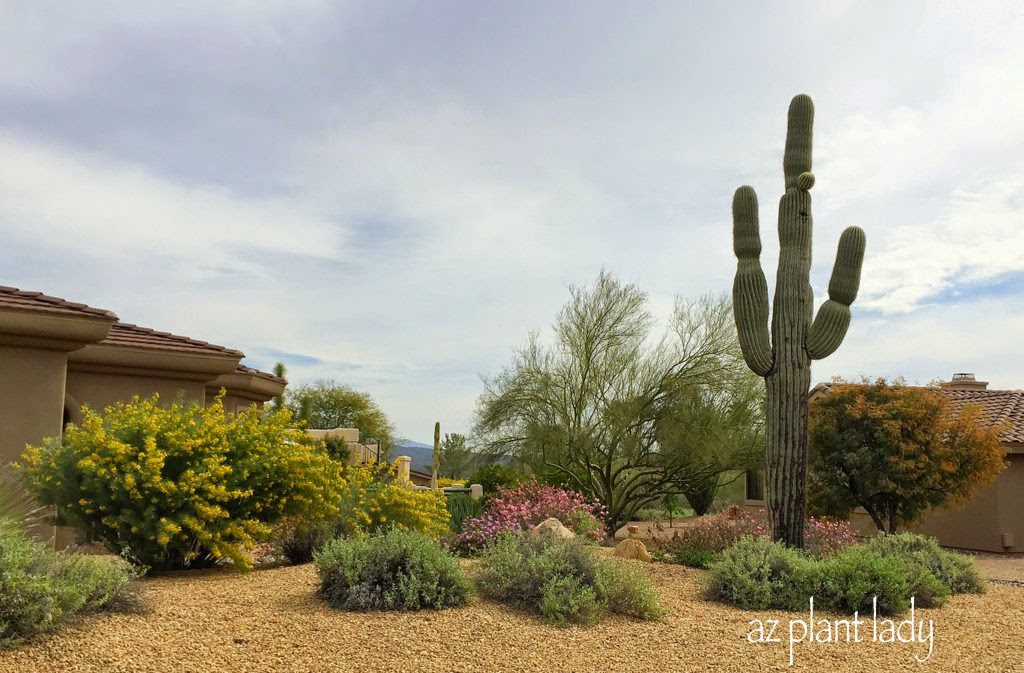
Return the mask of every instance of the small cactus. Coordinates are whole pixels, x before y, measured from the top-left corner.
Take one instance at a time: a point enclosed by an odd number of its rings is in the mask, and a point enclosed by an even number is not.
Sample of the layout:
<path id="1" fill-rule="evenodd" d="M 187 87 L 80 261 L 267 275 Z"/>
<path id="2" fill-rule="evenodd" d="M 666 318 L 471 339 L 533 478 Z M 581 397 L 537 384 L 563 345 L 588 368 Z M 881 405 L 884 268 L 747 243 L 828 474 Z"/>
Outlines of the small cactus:
<path id="1" fill-rule="evenodd" d="M 858 291 L 866 237 L 859 227 L 850 227 L 842 233 L 829 287 L 829 298 L 820 308 L 812 323 L 813 295 L 809 280 L 812 245 L 811 189 L 816 181 L 811 171 L 814 104 L 807 95 L 797 95 L 790 104 L 784 161 L 785 191 L 778 208 L 780 251 L 770 331 L 767 285 L 759 260 L 761 250 L 756 193 L 747 185 L 736 190 L 733 201 L 734 249 L 738 261 L 733 290 L 734 315 L 743 356 L 750 369 L 765 379 L 767 392 L 766 462 L 768 511 L 774 538 L 794 547 L 803 547 L 803 525 L 806 512 L 805 491 L 807 454 L 807 426 L 811 360 L 827 357 L 840 346 L 851 320 L 850 307 Z"/>
<path id="2" fill-rule="evenodd" d="M 438 485 L 438 477 L 441 461 L 441 452 L 440 439 L 441 435 L 439 422 L 435 422 L 434 435 L 434 443 L 432 469 L 431 489 L 437 489 Z"/>

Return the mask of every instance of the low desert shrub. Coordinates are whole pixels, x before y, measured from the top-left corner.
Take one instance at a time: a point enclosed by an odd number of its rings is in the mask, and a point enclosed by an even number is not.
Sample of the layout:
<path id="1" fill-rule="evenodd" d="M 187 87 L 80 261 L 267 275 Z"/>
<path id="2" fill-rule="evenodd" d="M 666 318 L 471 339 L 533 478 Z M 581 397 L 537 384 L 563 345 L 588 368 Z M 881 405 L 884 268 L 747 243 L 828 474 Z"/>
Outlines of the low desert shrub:
<path id="1" fill-rule="evenodd" d="M 805 524 L 805 550 L 817 559 L 823 559 L 840 550 L 857 543 L 857 537 L 853 526 L 849 521 L 833 519 L 826 517 L 809 517 Z"/>
<path id="2" fill-rule="evenodd" d="M 135 576 L 134 570 L 125 561 L 65 552 L 58 553 L 18 533 L 0 533 L 0 647 L 11 646 L 35 635 L 52 631 L 78 614 L 117 606 L 127 595 L 128 585 Z"/>
<path id="3" fill-rule="evenodd" d="M 597 542 L 604 538 L 603 509 L 599 504 L 589 502 L 580 494 L 570 490 L 532 480 L 510 488 L 498 488 L 498 494 L 489 501 L 488 512 L 465 521 L 462 532 L 456 538 L 453 544 L 455 549 L 461 553 L 470 554 L 483 550 L 490 545 L 502 534 L 528 529 L 549 518 L 556 518 L 578 536 Z"/>
<path id="4" fill-rule="evenodd" d="M 538 614 L 555 625 L 594 624 L 604 615 L 611 612 L 648 620 L 660 617 L 663 613 L 653 589 L 645 577 L 618 561 L 600 558 L 592 546 L 577 538 L 564 539 L 549 533 L 537 534 L 519 532 L 502 535 L 483 558 L 476 580 L 479 591 L 489 598 Z"/>
<path id="5" fill-rule="evenodd" d="M 907 557 L 928 569 L 952 594 L 971 593 L 984 593 L 986 585 L 978 570 L 974 559 L 967 555 L 942 549 L 934 538 L 910 533 L 879 535 L 865 541 L 862 546 L 873 550 L 882 555 L 897 555 Z"/>
<path id="6" fill-rule="evenodd" d="M 860 544 L 843 546 L 821 560 L 764 538 L 747 537 L 736 542 L 723 553 L 721 560 L 711 565 L 709 580 L 709 597 L 750 609 L 806 609 L 810 597 L 814 595 L 816 606 L 847 613 L 877 609 L 881 614 L 895 614 L 908 610 L 912 597 L 916 607 L 941 607 L 950 594 L 984 590 L 972 559 L 940 549 L 934 540 L 920 536 L 907 534 L 899 536 L 881 536 Z"/>
<path id="7" fill-rule="evenodd" d="M 329 542 L 315 554 L 314 560 L 320 579 L 320 595 L 336 608 L 355 611 L 439 609 L 463 605 L 469 600 L 471 583 L 459 564 L 459 560 L 428 536 L 418 532 L 393 529 L 382 535 L 350 539 L 337 538 Z"/>
<path id="8" fill-rule="evenodd" d="M 727 548 L 741 538 L 747 536 L 763 536 L 767 534 L 767 527 L 763 520 L 748 513 L 736 506 L 724 512 L 695 519 L 683 530 L 674 533 L 672 539 L 663 545 L 663 551 L 677 562 L 691 567 L 706 568 L 719 559 Z"/>
<path id="9" fill-rule="evenodd" d="M 723 512 L 694 519 L 685 529 L 675 532 L 671 540 L 662 544 L 662 552 L 676 562 L 693 567 L 706 568 L 719 559 L 726 548 L 741 538 L 747 536 L 768 537 L 770 531 L 763 513 L 753 514 L 733 506 Z M 817 558 L 824 558 L 838 550 L 855 543 L 857 538 L 850 522 L 811 517 L 806 523 L 805 532 L 806 552 Z"/>
<path id="10" fill-rule="evenodd" d="M 291 518 L 284 521 L 276 526 L 272 538 L 273 543 L 279 548 L 282 555 L 292 564 L 302 564 L 312 562 L 315 552 L 335 536 L 338 528 L 336 521 L 309 520 Z"/>
<path id="11" fill-rule="evenodd" d="M 807 607 L 809 597 L 815 595 L 818 585 L 818 572 L 815 560 L 804 553 L 763 537 L 748 536 L 740 539 L 724 551 L 720 561 L 712 564 L 708 584 L 708 596 L 712 599 L 733 604 L 746 609 L 756 610 L 773 609 L 797 610 Z"/>
<path id="12" fill-rule="evenodd" d="M 267 413 L 252 407 L 234 414 L 226 414 L 219 399 L 208 406 L 178 402 L 163 406 L 157 395 L 110 406 L 101 414 L 84 407 L 81 425 L 69 425 L 62 438 L 54 438 L 27 449 L 20 464 L 28 485 L 42 503 L 57 506 L 65 522 L 75 526 L 88 540 L 101 542 L 107 549 L 134 562 L 161 569 L 180 568 L 228 559 L 243 569 L 251 563 L 245 550 L 271 533 L 271 524 L 286 516 L 336 516 L 341 466 L 327 455 L 322 445 L 307 434 L 293 431 L 288 410 Z"/>
<path id="13" fill-rule="evenodd" d="M 944 603 L 949 594 L 948 589 L 922 565 L 902 554 L 883 555 L 865 545 L 856 545 L 838 552 L 822 563 L 818 602 L 823 606 L 848 613 L 872 610 L 876 603 L 878 612 L 884 614 L 895 614 L 908 609 L 912 595 L 918 607 L 935 607 Z"/>

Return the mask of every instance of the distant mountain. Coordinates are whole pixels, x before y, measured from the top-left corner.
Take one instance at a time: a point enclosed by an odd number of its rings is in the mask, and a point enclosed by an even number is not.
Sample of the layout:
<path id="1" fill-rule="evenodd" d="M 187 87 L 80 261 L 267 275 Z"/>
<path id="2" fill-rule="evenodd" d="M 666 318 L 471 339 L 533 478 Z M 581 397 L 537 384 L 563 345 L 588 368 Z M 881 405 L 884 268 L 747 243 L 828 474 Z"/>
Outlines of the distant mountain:
<path id="1" fill-rule="evenodd" d="M 389 454 L 389 459 L 402 455 L 410 456 L 412 470 L 428 474 L 432 474 L 433 456 L 433 445 L 406 439 L 400 439 L 395 442 Z M 509 456 L 487 458 L 485 464 L 495 463 L 504 465 L 508 465 L 514 462 L 513 458 Z"/>
<path id="2" fill-rule="evenodd" d="M 391 459 L 404 454 L 412 458 L 410 466 L 412 470 L 428 474 L 432 474 L 433 456 L 433 445 L 417 442 L 407 439 L 402 439 L 396 441 L 390 452 Z"/>
<path id="3" fill-rule="evenodd" d="M 395 447 L 427 448 L 433 450 L 433 445 L 414 441 L 409 439 L 400 439 L 395 442 Z"/>

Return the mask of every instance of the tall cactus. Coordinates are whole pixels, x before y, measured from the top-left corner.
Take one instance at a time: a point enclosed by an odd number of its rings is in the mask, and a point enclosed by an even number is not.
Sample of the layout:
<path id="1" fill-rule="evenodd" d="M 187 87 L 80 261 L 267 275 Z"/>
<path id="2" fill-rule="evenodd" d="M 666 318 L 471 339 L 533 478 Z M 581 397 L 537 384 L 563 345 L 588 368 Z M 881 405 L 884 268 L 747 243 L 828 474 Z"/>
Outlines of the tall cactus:
<path id="1" fill-rule="evenodd" d="M 767 392 L 766 449 L 768 511 L 774 538 L 790 546 L 803 547 L 804 535 L 808 405 L 811 360 L 824 358 L 839 348 L 851 320 L 850 307 L 857 294 L 865 245 L 865 233 L 858 227 L 848 227 L 841 236 L 829 288 L 829 297 L 813 319 L 813 295 L 809 281 L 812 244 L 811 188 L 816 180 L 811 172 L 814 107 L 811 98 L 802 94 L 793 98 L 788 111 L 788 129 L 784 156 L 785 192 L 780 201 L 778 221 L 780 250 L 770 332 L 767 285 L 759 260 L 761 250 L 756 193 L 747 185 L 736 190 L 733 201 L 734 249 L 738 262 L 733 291 L 734 314 L 743 356 L 750 369 L 765 379 Z"/>
<path id="2" fill-rule="evenodd" d="M 440 429 L 440 423 L 435 421 L 434 436 L 434 444 L 432 466 L 432 471 L 431 488 L 437 489 L 438 485 L 438 476 L 441 462 Z"/>

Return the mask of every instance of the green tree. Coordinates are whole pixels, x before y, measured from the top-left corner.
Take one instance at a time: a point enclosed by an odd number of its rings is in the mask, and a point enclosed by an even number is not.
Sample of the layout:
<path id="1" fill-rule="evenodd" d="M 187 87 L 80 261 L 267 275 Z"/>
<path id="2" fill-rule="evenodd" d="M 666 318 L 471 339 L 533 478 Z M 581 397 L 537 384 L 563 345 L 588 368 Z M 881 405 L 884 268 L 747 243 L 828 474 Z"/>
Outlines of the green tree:
<path id="1" fill-rule="evenodd" d="M 444 438 L 441 443 L 441 474 L 446 477 L 459 478 L 468 477 L 475 466 L 475 457 L 469 446 L 465 435 L 457 433 L 445 433 Z"/>
<path id="2" fill-rule="evenodd" d="M 1006 465 L 999 437 L 1001 428 L 986 422 L 978 405 L 968 405 L 955 414 L 942 393 L 933 389 L 908 386 L 879 379 L 871 383 L 833 385 L 829 393 L 812 402 L 810 420 L 810 442 L 811 456 L 809 494 L 812 511 L 847 518 L 856 506 L 864 508 L 880 531 L 896 532 L 899 525 L 911 523 L 931 508 L 969 499 L 981 488 L 994 482 Z"/>
<path id="3" fill-rule="evenodd" d="M 360 432 L 360 440 L 366 442 L 380 440 L 383 450 L 389 449 L 393 442 L 393 426 L 383 411 L 368 393 L 358 391 L 329 379 L 310 384 L 304 384 L 286 392 L 287 405 L 296 417 L 307 422 L 307 427 L 314 429 L 357 428 Z"/>
<path id="4" fill-rule="evenodd" d="M 709 511 L 721 486 L 742 476 L 743 470 L 761 467 L 763 463 L 764 429 L 764 390 L 758 376 L 739 368 L 726 368 L 717 380 L 706 385 L 691 387 L 680 392 L 674 399 L 658 428 L 658 439 L 662 452 L 689 468 L 677 471 L 672 484 L 686 499 L 696 515 L 703 515 Z"/>
<path id="5" fill-rule="evenodd" d="M 669 332 L 660 339 L 652 338 L 654 323 L 646 308 L 646 295 L 634 285 L 622 283 L 604 271 L 591 286 L 570 287 L 570 299 L 557 316 L 553 345 L 545 345 L 535 333 L 515 355 L 512 364 L 486 384 L 479 402 L 475 430 L 485 453 L 512 454 L 536 473 L 555 475 L 576 489 L 598 500 L 607 509 L 609 526 L 628 520 L 637 510 L 657 501 L 695 467 L 691 457 L 680 451 L 663 452 L 658 430 L 665 427 L 672 415 L 685 409 L 677 403 L 681 394 L 709 385 L 742 368 L 729 302 L 723 298 L 705 297 L 696 301 L 677 301 Z"/>

